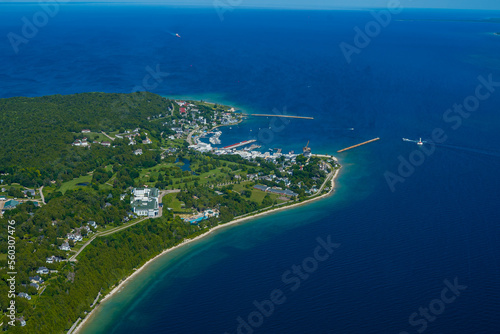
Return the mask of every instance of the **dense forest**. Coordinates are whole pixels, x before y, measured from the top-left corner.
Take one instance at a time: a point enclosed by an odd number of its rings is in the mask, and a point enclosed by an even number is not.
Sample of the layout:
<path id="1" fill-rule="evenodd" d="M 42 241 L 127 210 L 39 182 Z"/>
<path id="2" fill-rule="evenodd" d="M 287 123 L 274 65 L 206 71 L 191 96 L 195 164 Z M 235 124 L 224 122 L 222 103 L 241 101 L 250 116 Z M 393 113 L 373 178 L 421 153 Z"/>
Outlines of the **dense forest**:
<path id="1" fill-rule="evenodd" d="M 137 93 L 124 94 L 85 93 L 65 96 L 57 95 L 31 98 L 19 97 L 0 99 L 0 132 L 4 134 L 0 138 L 0 173 L 4 174 L 3 179 L 7 182 L 17 182 L 28 187 L 47 185 L 49 181 L 58 179 L 65 181 L 84 174 L 106 163 L 113 162 L 139 164 L 152 158 L 152 152 L 147 152 L 139 157 L 131 157 L 132 148 L 124 141 L 118 140 L 112 144 L 117 146 L 112 150 L 95 144 L 89 149 L 71 146 L 74 140 L 84 136 L 80 133 L 84 129 L 89 129 L 93 132 L 110 132 L 122 129 L 146 129 L 152 138 L 159 138 L 161 129 L 157 123 L 148 122 L 147 118 L 164 113 L 172 102 L 158 95 L 144 92 Z"/>

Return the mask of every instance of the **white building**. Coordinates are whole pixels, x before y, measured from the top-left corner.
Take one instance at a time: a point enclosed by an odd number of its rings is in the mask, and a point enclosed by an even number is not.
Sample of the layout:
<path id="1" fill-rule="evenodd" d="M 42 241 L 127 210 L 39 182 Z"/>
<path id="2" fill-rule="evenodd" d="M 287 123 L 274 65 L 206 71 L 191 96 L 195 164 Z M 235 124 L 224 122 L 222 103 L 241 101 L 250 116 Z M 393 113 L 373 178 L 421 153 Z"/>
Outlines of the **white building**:
<path id="1" fill-rule="evenodd" d="M 209 152 L 213 149 L 211 145 L 206 143 L 200 142 L 199 142 L 195 145 L 190 145 L 189 148 L 196 150 L 200 152 Z"/>
<path id="2" fill-rule="evenodd" d="M 155 217 L 159 215 L 159 190 L 156 188 L 134 188 L 132 193 L 131 204 L 133 211 L 136 215 L 141 216 Z"/>
<path id="3" fill-rule="evenodd" d="M 49 272 L 48 268 L 44 267 L 39 267 L 36 272 L 36 273 L 41 274 L 49 274 Z"/>
<path id="4" fill-rule="evenodd" d="M 71 249 L 68 243 L 66 242 L 64 242 L 60 247 L 59 245 L 59 249 L 65 251 L 70 251 Z"/>

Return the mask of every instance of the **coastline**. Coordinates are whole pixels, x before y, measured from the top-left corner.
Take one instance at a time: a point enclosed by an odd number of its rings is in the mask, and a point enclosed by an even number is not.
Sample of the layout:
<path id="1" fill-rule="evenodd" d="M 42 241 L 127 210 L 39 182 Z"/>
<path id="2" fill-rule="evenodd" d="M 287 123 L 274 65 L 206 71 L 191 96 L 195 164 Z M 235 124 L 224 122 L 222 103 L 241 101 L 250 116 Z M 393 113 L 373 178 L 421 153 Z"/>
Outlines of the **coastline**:
<path id="1" fill-rule="evenodd" d="M 100 304 L 110 298 L 124 288 L 124 286 L 145 269 L 147 265 L 154 261 L 160 257 L 188 244 L 206 237 L 220 229 L 235 225 L 239 223 L 283 210 L 300 206 L 328 197 L 335 191 L 335 181 L 339 174 L 341 168 L 333 170 L 330 182 L 330 190 L 325 194 L 297 203 L 276 208 L 255 214 L 239 218 L 224 224 L 221 224 L 213 227 L 201 235 L 189 239 L 185 239 L 179 244 L 170 248 L 166 249 L 159 254 L 150 259 L 138 268 L 129 276 L 123 280 L 107 294 L 98 303 L 87 316 L 78 323 L 77 327 L 67 333 L 75 334 L 79 333 L 87 322 L 90 319 L 95 315 L 95 311 L 99 308 Z M 328 178 L 324 185 L 328 184 Z M 333 160 L 337 160 L 334 156 Z"/>

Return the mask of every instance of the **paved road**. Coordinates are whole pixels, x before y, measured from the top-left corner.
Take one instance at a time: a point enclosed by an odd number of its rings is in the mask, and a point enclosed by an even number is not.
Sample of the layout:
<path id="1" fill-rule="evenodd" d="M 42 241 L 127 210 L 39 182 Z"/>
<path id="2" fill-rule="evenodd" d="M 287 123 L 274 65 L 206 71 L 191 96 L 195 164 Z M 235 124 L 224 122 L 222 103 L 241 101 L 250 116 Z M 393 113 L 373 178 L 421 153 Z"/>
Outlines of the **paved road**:
<path id="1" fill-rule="evenodd" d="M 194 145 L 192 141 L 192 136 L 194 133 L 194 132 L 198 131 L 198 128 L 197 128 L 193 130 L 188 134 L 187 141 L 189 145 Z"/>
<path id="2" fill-rule="evenodd" d="M 45 186 L 41 186 L 39 190 L 40 196 L 41 196 L 41 200 L 43 204 L 46 204 L 45 201 L 43 193 L 43 187 Z"/>
<path id="3" fill-rule="evenodd" d="M 115 138 L 110 136 L 103 131 L 102 130 L 102 134 L 109 138 L 110 140 L 114 141 L 115 139 Z"/>
<path id="4" fill-rule="evenodd" d="M 335 175 L 335 174 L 337 171 L 329 164 L 328 164 L 331 169 L 331 171 L 327 176 L 325 180 L 318 191 L 315 195 L 321 193 L 329 181 L 331 182 L 331 180 Z"/>

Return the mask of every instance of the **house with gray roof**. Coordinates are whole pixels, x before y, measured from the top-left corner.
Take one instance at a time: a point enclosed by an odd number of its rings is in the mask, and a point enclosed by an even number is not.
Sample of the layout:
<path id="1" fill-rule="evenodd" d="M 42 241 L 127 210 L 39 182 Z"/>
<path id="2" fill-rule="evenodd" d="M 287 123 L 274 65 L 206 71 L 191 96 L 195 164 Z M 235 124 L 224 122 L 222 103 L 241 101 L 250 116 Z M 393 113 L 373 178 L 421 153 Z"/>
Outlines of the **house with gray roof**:
<path id="1" fill-rule="evenodd" d="M 19 297 L 27 299 L 27 300 L 31 300 L 31 296 L 24 292 L 20 292 L 18 295 Z"/>
<path id="2" fill-rule="evenodd" d="M 131 204 L 133 212 L 138 216 L 155 217 L 159 215 L 159 190 L 156 188 L 134 188 L 132 192 Z"/>
<path id="3" fill-rule="evenodd" d="M 65 251 L 70 251 L 71 249 L 68 242 L 64 242 L 60 247 L 59 245 L 59 249 Z"/>
<path id="4" fill-rule="evenodd" d="M 252 188 L 266 192 L 272 193 L 283 196 L 289 197 L 293 197 L 298 196 L 298 194 L 288 189 L 281 189 L 273 188 L 263 185 L 256 185 Z"/>

